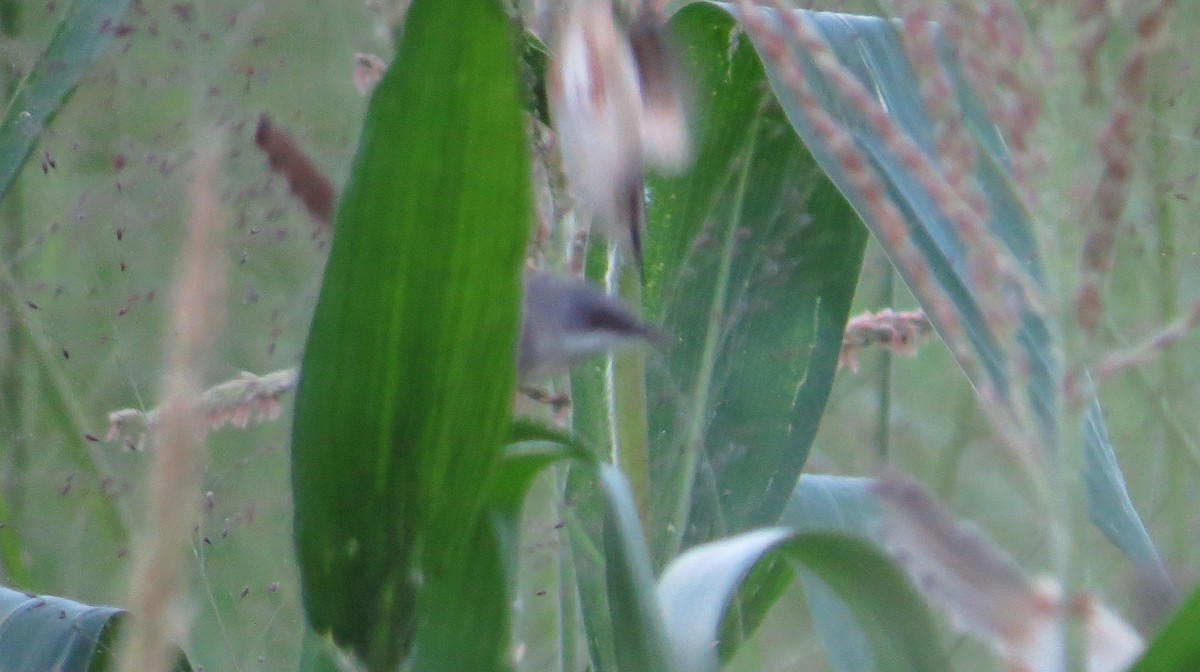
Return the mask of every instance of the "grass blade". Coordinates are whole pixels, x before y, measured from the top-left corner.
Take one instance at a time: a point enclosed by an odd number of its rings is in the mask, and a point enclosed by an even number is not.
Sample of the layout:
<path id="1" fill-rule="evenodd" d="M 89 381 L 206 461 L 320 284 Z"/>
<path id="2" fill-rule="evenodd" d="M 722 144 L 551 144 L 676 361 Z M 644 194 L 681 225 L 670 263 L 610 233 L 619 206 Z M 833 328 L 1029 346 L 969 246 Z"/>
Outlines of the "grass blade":
<path id="1" fill-rule="evenodd" d="M 1142 570 L 1168 585 L 1172 583 L 1160 556 L 1133 504 L 1106 425 L 1103 411 L 1098 397 L 1093 396 L 1083 415 L 1084 463 L 1083 467 L 1087 496 L 1089 517 L 1098 530 Z"/>
<path id="2" fill-rule="evenodd" d="M 598 475 L 606 495 L 604 539 L 607 579 L 607 595 L 613 629 L 613 643 L 619 670 L 690 670 L 695 668 L 678 665 L 674 660 L 661 610 L 654 588 L 654 578 L 648 551 L 631 489 L 618 468 L 602 464 Z"/>
<path id="3" fill-rule="evenodd" d="M 79 83 L 85 73 L 108 46 L 116 34 L 116 29 L 129 4 L 129 0 L 76 0 L 70 3 L 48 46 L 10 99 L 0 126 L 0 199 L 6 194 L 48 124 Z"/>

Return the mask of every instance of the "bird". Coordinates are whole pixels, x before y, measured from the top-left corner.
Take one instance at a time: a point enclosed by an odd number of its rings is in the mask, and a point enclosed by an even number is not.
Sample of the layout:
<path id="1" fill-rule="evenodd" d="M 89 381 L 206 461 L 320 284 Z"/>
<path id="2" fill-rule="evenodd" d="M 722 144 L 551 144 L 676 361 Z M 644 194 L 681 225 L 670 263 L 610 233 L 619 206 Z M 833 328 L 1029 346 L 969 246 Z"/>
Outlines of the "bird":
<path id="1" fill-rule="evenodd" d="M 523 310 L 517 357 L 518 378 L 523 382 L 541 379 L 566 370 L 593 357 L 641 342 L 662 343 L 665 335 L 660 329 L 643 321 L 627 303 L 602 291 L 586 281 L 560 277 L 544 272 L 530 272 L 525 279 Z"/>
<path id="2" fill-rule="evenodd" d="M 680 173 L 690 162 L 690 146 L 681 78 L 661 18 L 641 13 L 625 31 L 617 26 L 609 2 L 584 0 L 575 4 L 558 33 L 548 80 L 549 101 L 564 174 L 577 209 L 630 256 L 640 272 L 644 272 L 645 200 L 643 171 L 647 166 L 669 174 Z"/>

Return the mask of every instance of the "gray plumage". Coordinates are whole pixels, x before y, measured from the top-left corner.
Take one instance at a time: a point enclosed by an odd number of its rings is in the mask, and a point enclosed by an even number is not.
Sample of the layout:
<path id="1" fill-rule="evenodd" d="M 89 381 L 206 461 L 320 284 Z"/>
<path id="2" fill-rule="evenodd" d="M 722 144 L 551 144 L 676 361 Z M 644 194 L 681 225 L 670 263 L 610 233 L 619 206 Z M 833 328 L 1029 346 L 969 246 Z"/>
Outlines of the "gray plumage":
<path id="1" fill-rule="evenodd" d="M 559 278 L 545 273 L 530 273 L 526 278 L 524 312 L 518 352 L 518 373 L 522 380 L 538 378 L 565 370 L 592 357 L 642 340 L 661 341 L 661 332 L 641 320 L 625 302 L 607 295 L 589 283 L 579 280 Z"/>

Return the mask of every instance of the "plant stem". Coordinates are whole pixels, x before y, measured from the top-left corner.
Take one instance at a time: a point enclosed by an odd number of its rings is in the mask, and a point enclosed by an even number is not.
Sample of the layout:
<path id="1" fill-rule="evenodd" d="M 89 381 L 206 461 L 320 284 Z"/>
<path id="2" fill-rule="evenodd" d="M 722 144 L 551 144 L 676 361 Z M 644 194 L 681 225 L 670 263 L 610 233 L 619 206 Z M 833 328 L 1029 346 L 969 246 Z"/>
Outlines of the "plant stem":
<path id="1" fill-rule="evenodd" d="M 647 398 L 645 376 L 645 351 L 639 348 L 632 348 L 610 355 L 606 382 L 611 434 L 612 462 L 618 466 L 629 482 L 642 523 L 647 525 L 650 486 L 649 463 Z M 610 293 L 618 294 L 633 306 L 641 306 L 641 292 L 640 275 L 631 263 L 622 263 L 614 246 L 610 252 L 608 282 Z"/>
<path id="2" fill-rule="evenodd" d="M 886 464 L 888 460 L 890 437 L 890 426 L 892 385 L 894 358 L 890 349 L 882 348 L 879 367 L 879 400 L 876 433 L 876 444 L 877 456 L 881 464 Z M 880 306 L 892 306 L 895 299 L 895 272 L 885 255 L 883 259 L 884 273 L 880 290 Z"/>
<path id="3" fill-rule="evenodd" d="M 580 636 L 586 637 L 580 614 L 581 608 L 577 574 L 569 530 L 565 529 L 565 522 L 569 513 L 565 505 L 570 466 L 560 463 L 555 465 L 555 474 L 558 514 L 560 521 L 556 536 L 559 550 L 557 554 L 559 601 L 560 669 L 564 672 L 572 672 L 578 668 L 576 658 L 579 651 Z"/>

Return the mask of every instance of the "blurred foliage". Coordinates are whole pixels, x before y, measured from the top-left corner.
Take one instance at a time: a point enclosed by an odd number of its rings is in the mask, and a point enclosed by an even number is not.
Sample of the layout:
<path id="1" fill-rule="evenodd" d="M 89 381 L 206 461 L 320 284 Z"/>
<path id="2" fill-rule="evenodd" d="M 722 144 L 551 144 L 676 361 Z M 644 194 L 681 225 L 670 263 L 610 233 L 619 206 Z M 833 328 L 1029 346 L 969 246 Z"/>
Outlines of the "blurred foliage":
<path id="1" fill-rule="evenodd" d="M 156 406 L 167 283 L 177 255 L 189 161 L 197 131 L 217 126 L 228 135 L 223 194 L 234 223 L 228 252 L 235 261 L 227 327 L 219 339 L 211 382 L 298 365 L 329 241 L 311 236 L 312 225 L 253 147 L 254 119 L 265 110 L 287 127 L 341 186 L 348 174 L 365 107 L 350 78 L 356 51 L 390 55 L 390 3 L 142 0 L 133 4 L 113 33 L 113 43 L 40 139 L 0 208 L 0 261 L 7 273 L 0 324 L 0 533 L 6 583 L 91 603 L 123 602 L 128 543 L 95 522 L 100 500 L 113 503 L 127 534 L 136 529 L 147 457 L 102 441 L 109 410 Z M 943 348 L 930 345 L 912 359 L 867 354 L 859 375 L 838 374 L 807 468 L 820 472 L 867 475 L 879 465 L 882 441 L 889 466 L 920 476 L 953 510 L 977 522 L 1027 567 L 1045 569 L 1054 561 L 1045 536 L 1029 533 L 1038 515 L 1024 495 L 1023 472 L 1001 448 L 956 364 Z M 303 651 L 319 646 L 304 633 L 292 547 L 287 441 L 290 417 L 278 422 L 211 434 L 202 524 L 193 538 L 195 627 L 187 652 L 204 669 L 297 669 Z M 1173 14 L 1170 39 L 1152 59 L 1147 75 L 1151 104 L 1138 126 L 1147 136 L 1136 150 L 1130 204 L 1119 229 L 1116 270 L 1106 287 L 1106 322 L 1087 356 L 1092 364 L 1105 351 L 1129 346 L 1181 315 L 1200 292 L 1200 229 L 1194 228 L 1200 99 L 1195 40 L 1200 14 L 1184 9 Z M 1197 579 L 1196 520 L 1190 497 L 1200 469 L 1194 460 L 1200 431 L 1190 404 L 1200 390 L 1200 339 L 1193 332 L 1143 366 L 1099 383 L 1113 451 L 1168 569 L 1186 586 Z M 1046 311 L 1065 319 L 1070 313 L 1084 231 L 1075 221 L 1083 184 L 1095 178 L 1093 139 L 1111 114 L 1112 78 L 1089 98 L 1074 52 L 1082 30 L 1074 21 L 1072 3 L 1026 3 L 1024 15 L 1036 28 L 1041 50 L 1025 67 L 1042 78 L 1043 120 L 1034 139 L 1044 158 L 1034 216 L 1050 288 Z M 731 666 L 757 654 L 759 669 L 818 668 L 824 661 L 815 641 L 789 592 Z M 1091 588 L 1148 627 L 1165 615 L 1139 610 L 1147 595 L 1128 562 L 1091 530 L 1080 533 Z M 37 0 L 4 25 L 5 80 L 10 89 L 31 69 L 70 3 Z M 914 305 L 904 290 L 891 296 L 891 266 L 874 243 L 869 243 L 852 311 Z M 529 509 L 521 556 L 539 563 L 562 547 L 559 509 Z M 1104 73 L 1116 72 L 1135 34 L 1125 16 L 1099 52 Z M 534 619 L 549 586 L 524 583 L 517 588 L 518 618 Z M 955 669 L 983 669 L 979 646 L 967 642 L 954 650 Z M 68 403 L 34 351 L 40 341 L 68 382 Z M 82 468 L 74 456 L 88 449 L 104 453 L 108 474 Z M 876 3 L 825 3 L 823 9 L 871 11 Z M 80 408 L 87 425 L 77 429 L 67 418 L 66 406 Z M 576 614 L 566 599 L 558 615 L 566 623 Z M 570 566 L 554 563 L 552 573 L 570 578 Z M 541 484 L 554 492 L 559 475 L 548 474 Z M 883 435 L 876 415 L 889 408 Z M 520 666 L 542 670 L 531 656 Z"/>

